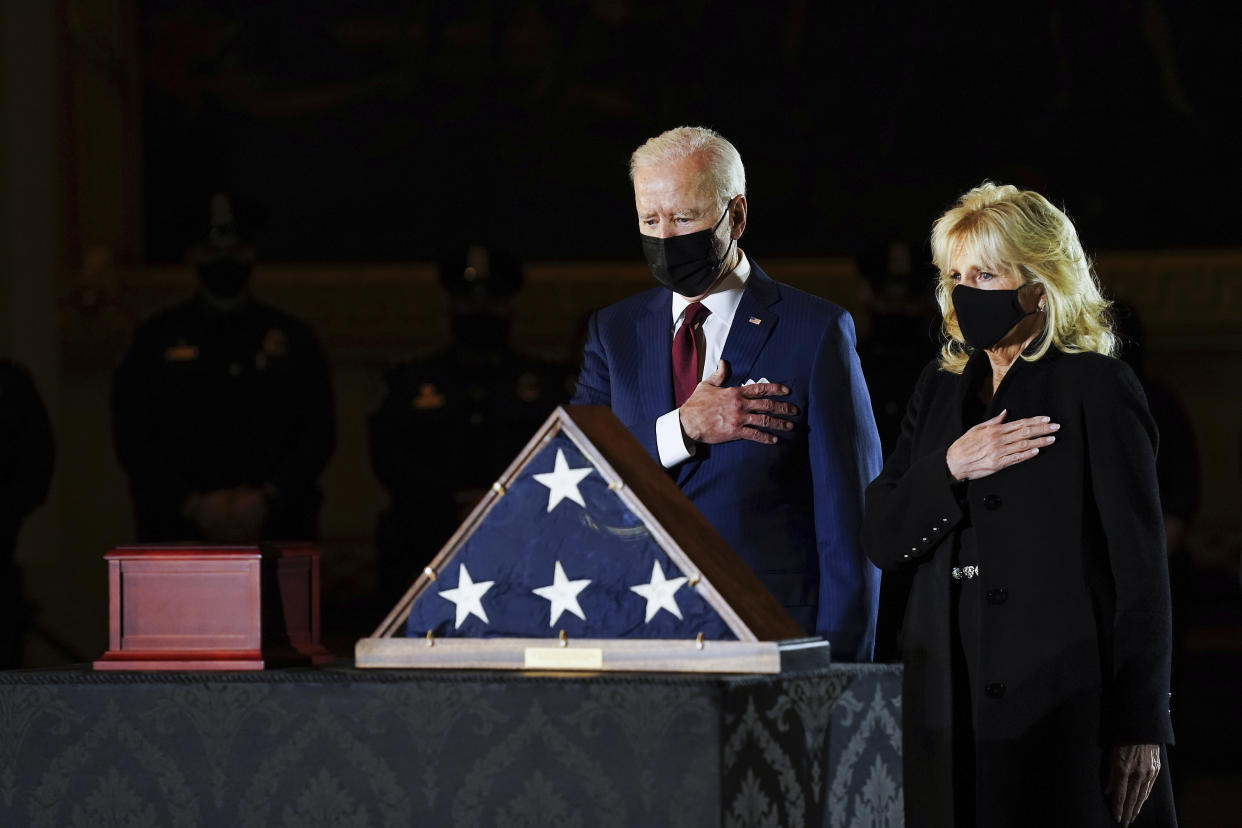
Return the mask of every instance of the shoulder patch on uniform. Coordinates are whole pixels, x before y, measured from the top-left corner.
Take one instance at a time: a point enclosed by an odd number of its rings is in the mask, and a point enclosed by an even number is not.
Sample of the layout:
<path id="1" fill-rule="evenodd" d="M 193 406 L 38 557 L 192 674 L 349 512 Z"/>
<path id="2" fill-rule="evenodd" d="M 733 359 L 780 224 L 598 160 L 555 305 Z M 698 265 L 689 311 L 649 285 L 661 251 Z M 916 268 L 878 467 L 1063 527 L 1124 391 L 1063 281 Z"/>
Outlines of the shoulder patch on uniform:
<path id="1" fill-rule="evenodd" d="M 541 399 L 543 395 L 543 385 L 541 379 L 536 373 L 528 371 L 521 374 L 517 377 L 515 392 L 516 398 L 525 403 L 532 403 Z"/>
<path id="2" fill-rule="evenodd" d="M 262 348 L 263 353 L 271 357 L 281 357 L 287 355 L 289 341 L 288 336 L 284 331 L 278 328 L 271 328 L 264 337 Z"/>
<path id="3" fill-rule="evenodd" d="M 412 403 L 413 408 L 420 410 L 431 410 L 443 407 L 446 403 L 446 398 L 437 388 L 434 384 L 428 383 L 423 383 L 420 387 L 418 394 L 413 398 Z"/>
<path id="4" fill-rule="evenodd" d="M 188 343 L 183 340 L 179 340 L 176 344 L 166 349 L 164 355 L 165 361 L 170 362 L 181 362 L 192 361 L 198 358 L 200 354 L 197 346 Z"/>

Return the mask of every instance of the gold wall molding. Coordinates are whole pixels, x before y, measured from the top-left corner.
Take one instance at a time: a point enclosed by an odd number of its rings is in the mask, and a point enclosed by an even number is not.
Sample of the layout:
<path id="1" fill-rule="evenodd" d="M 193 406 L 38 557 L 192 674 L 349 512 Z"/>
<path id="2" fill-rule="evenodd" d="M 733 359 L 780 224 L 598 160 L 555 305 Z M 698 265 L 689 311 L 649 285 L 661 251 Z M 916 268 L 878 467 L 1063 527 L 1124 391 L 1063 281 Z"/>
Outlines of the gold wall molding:
<path id="1" fill-rule="evenodd" d="M 1163 338 L 1183 336 L 1200 337 L 1236 337 L 1242 334 L 1242 250 L 1197 250 L 1193 251 L 1134 251 L 1103 253 L 1096 258 L 1096 270 L 1105 286 L 1112 294 L 1129 302 L 1139 309 L 1149 333 Z"/>

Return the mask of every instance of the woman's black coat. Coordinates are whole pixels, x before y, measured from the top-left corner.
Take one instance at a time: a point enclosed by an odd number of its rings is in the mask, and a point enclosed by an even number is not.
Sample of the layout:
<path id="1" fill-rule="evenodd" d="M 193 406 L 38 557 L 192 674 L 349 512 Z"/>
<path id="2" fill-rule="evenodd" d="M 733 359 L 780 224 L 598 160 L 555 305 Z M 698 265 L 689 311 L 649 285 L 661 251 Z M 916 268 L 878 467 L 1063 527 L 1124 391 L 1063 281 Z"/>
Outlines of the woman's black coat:
<path id="1" fill-rule="evenodd" d="M 967 515 L 973 525 L 981 576 L 971 585 L 980 602 L 980 639 L 974 643 L 979 669 L 971 695 L 975 712 L 977 825 L 985 826 L 1112 826 L 1100 781 L 1107 748 L 1118 743 L 1169 744 L 1173 739 L 1169 713 L 1170 608 L 1164 537 L 1155 469 L 1156 431 L 1138 381 L 1122 361 L 1096 354 L 1066 354 L 1053 350 L 1036 362 L 1016 361 L 999 387 L 985 418 L 1007 409 L 1007 421 L 1045 415 L 1061 426 L 1053 443 L 1031 459 L 955 488 L 944 459 L 949 446 L 974 423 L 963 422 L 963 405 L 991 372 L 985 353 L 976 353 L 960 376 L 927 366 L 910 400 L 899 443 L 867 493 L 863 541 L 868 556 L 886 571 L 917 566 L 905 621 L 904 737 L 906 822 L 911 827 L 953 825 L 952 702 L 950 620 L 952 539 Z M 1136 825 L 1175 825 L 1167 762 Z"/>

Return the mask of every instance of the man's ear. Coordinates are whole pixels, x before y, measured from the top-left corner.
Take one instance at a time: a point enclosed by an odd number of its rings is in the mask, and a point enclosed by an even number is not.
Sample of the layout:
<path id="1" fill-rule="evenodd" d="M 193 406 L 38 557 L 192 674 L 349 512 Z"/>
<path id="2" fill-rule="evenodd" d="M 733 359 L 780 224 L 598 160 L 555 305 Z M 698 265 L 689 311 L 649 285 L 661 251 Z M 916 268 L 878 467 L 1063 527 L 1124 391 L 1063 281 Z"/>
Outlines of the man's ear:
<path id="1" fill-rule="evenodd" d="M 746 227 L 748 206 L 745 195 L 737 195 L 729 207 L 731 232 L 730 235 L 735 240 L 740 239 Z"/>

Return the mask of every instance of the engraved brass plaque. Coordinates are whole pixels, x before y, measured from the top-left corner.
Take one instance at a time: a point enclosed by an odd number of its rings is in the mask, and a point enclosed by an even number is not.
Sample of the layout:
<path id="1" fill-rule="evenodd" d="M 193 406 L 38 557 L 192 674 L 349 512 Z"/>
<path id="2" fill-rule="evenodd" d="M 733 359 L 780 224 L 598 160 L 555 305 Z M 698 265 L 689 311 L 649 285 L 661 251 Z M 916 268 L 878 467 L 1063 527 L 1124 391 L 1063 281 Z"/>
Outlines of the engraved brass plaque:
<path id="1" fill-rule="evenodd" d="M 597 648 L 525 647 L 524 665 L 526 669 L 586 670 L 600 670 L 603 666 L 602 649 Z"/>

